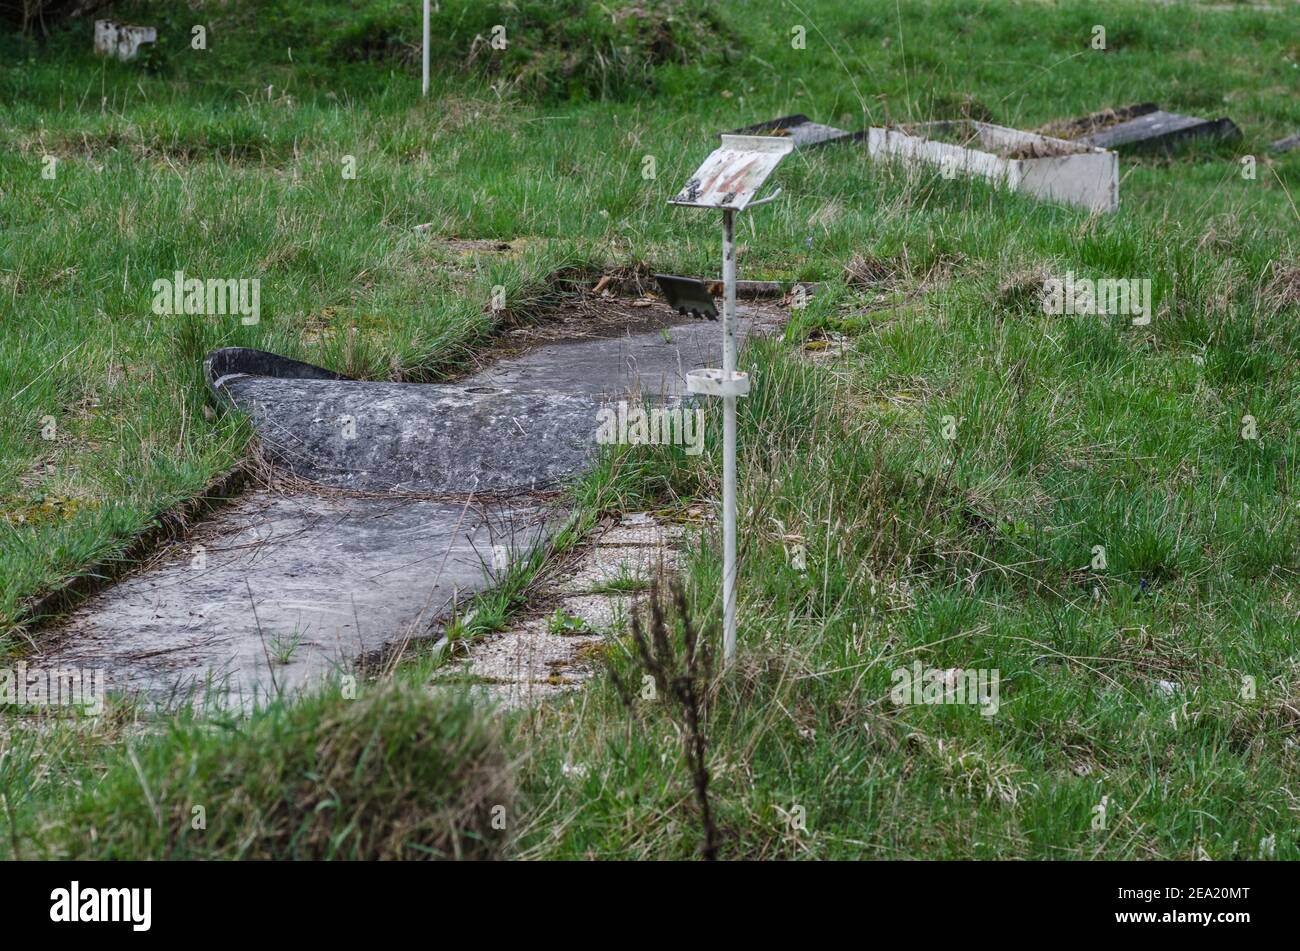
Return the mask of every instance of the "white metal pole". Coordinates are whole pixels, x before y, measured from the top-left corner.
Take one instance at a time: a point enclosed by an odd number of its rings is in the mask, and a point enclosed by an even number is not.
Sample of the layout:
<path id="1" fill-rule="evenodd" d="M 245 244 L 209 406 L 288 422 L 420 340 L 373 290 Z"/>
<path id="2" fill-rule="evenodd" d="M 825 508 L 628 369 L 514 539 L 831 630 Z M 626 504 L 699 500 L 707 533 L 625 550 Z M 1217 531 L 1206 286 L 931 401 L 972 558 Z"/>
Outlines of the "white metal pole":
<path id="1" fill-rule="evenodd" d="M 723 520 L 724 565 L 723 570 L 724 639 L 724 666 L 730 666 L 736 651 L 736 587 L 737 573 L 736 540 L 737 503 L 736 450 L 736 422 L 737 396 L 724 395 Z M 736 287 L 736 271 L 734 225 L 734 209 L 723 209 L 723 273 L 724 295 L 723 320 L 723 376 L 729 383 L 736 369 L 735 309 Z"/>
<path id="2" fill-rule="evenodd" d="M 422 54 L 422 96 L 428 97 L 430 81 L 430 0 L 423 0 L 423 31 Z"/>

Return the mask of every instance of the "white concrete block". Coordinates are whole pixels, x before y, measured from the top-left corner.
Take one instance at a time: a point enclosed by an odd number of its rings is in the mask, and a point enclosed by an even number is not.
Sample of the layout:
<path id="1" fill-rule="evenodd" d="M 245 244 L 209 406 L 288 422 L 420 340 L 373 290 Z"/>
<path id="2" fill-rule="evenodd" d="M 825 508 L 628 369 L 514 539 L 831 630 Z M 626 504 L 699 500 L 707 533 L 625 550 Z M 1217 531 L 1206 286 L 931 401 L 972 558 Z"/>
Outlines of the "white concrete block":
<path id="1" fill-rule="evenodd" d="M 112 55 L 122 60 L 128 60 L 134 58 L 143 44 L 157 42 L 157 28 L 149 27 L 117 24 L 109 20 L 97 20 L 95 24 L 94 37 L 94 51 L 101 55 Z"/>
<path id="2" fill-rule="evenodd" d="M 1079 206 L 1092 211 L 1114 212 L 1118 206 L 1119 171 L 1117 154 L 1103 149 L 971 120 L 918 123 L 903 129 L 870 128 L 867 146 L 872 157 L 897 157 L 910 164 L 926 163 L 953 169 L 957 174 L 976 175 L 1046 200 Z M 941 139 L 955 139 L 968 144 L 955 144 Z"/>

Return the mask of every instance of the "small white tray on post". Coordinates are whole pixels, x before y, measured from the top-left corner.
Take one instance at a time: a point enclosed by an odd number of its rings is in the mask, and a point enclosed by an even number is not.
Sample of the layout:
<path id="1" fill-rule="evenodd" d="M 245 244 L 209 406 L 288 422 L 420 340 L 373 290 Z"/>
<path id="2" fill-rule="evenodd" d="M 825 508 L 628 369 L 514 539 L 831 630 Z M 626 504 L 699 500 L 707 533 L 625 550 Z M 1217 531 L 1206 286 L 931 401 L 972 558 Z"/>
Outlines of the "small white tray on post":
<path id="1" fill-rule="evenodd" d="M 699 369 L 688 372 L 686 382 L 687 393 L 723 397 L 740 397 L 748 395 L 750 386 L 749 374 L 741 372 L 733 372 L 729 375 L 721 369 Z"/>

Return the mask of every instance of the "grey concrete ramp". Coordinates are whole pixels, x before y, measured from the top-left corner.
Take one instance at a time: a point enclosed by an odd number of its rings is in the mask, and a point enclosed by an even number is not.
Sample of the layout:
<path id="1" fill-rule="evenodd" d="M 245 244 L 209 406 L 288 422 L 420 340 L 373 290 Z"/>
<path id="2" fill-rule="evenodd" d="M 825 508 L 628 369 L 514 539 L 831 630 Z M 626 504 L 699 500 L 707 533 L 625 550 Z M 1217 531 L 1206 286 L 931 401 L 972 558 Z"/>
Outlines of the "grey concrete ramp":
<path id="1" fill-rule="evenodd" d="M 249 414 L 265 449 L 274 462 L 313 482 L 337 488 L 431 494 L 523 490 L 552 487 L 588 468 L 597 450 L 598 409 L 611 401 L 635 395 L 648 400 L 681 398 L 687 371 L 720 363 L 720 332 L 715 324 L 693 321 L 649 332 L 543 344 L 499 361 L 457 384 L 412 384 L 352 381 L 310 365 L 254 350 L 233 348 L 213 352 L 205 363 L 211 391 Z M 742 321 L 741 338 L 756 323 L 766 328 L 768 321 Z"/>
<path id="2" fill-rule="evenodd" d="M 548 488 L 586 468 L 595 452 L 595 422 L 599 399 L 562 393 L 516 392 L 496 387 L 319 381 L 248 377 L 224 386 L 236 404 L 250 414 L 264 449 L 273 461 L 312 482 L 336 488 L 440 494 Z"/>

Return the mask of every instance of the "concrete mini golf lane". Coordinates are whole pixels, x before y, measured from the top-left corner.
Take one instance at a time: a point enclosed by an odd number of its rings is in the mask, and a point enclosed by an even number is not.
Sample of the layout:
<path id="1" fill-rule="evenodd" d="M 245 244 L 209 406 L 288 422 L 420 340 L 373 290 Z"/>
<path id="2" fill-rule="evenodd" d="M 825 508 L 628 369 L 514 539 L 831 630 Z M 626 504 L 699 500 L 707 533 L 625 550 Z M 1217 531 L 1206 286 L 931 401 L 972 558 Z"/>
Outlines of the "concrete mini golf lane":
<path id="1" fill-rule="evenodd" d="M 535 492 L 583 472 L 596 455 L 597 409 L 617 398 L 678 399 L 687 370 L 719 363 L 721 334 L 716 323 L 693 322 L 635 333 L 537 345 L 501 359 L 456 384 L 423 385 L 349 381 L 308 365 L 253 351 L 219 351 L 208 359 L 213 393 L 249 413 L 268 457 L 295 476 L 292 493 L 260 488 L 215 511 L 183 540 L 129 577 L 93 596 L 42 638 L 31 662 L 50 667 L 103 668 L 110 690 L 140 692 L 161 700 L 212 684 L 240 704 L 302 687 L 366 654 L 407 641 L 436 635 L 455 604 L 492 585 L 504 568 L 560 524 L 564 513 Z M 766 333 L 778 326 L 783 313 L 772 305 L 741 308 L 744 331 Z"/>
<path id="2" fill-rule="evenodd" d="M 46 666 L 104 669 L 110 690 L 145 691 L 160 697 L 212 684 L 242 702 L 301 687 L 315 678 L 346 667 L 348 660 L 410 637 L 421 638 L 460 601 L 491 583 L 503 550 L 508 558 L 525 551 L 543 534 L 544 512 L 538 508 L 500 504 L 484 506 L 410 499 L 281 495 L 259 489 L 239 499 L 197 527 L 183 545 L 89 601 L 63 625 L 54 653 L 40 660 Z"/>

